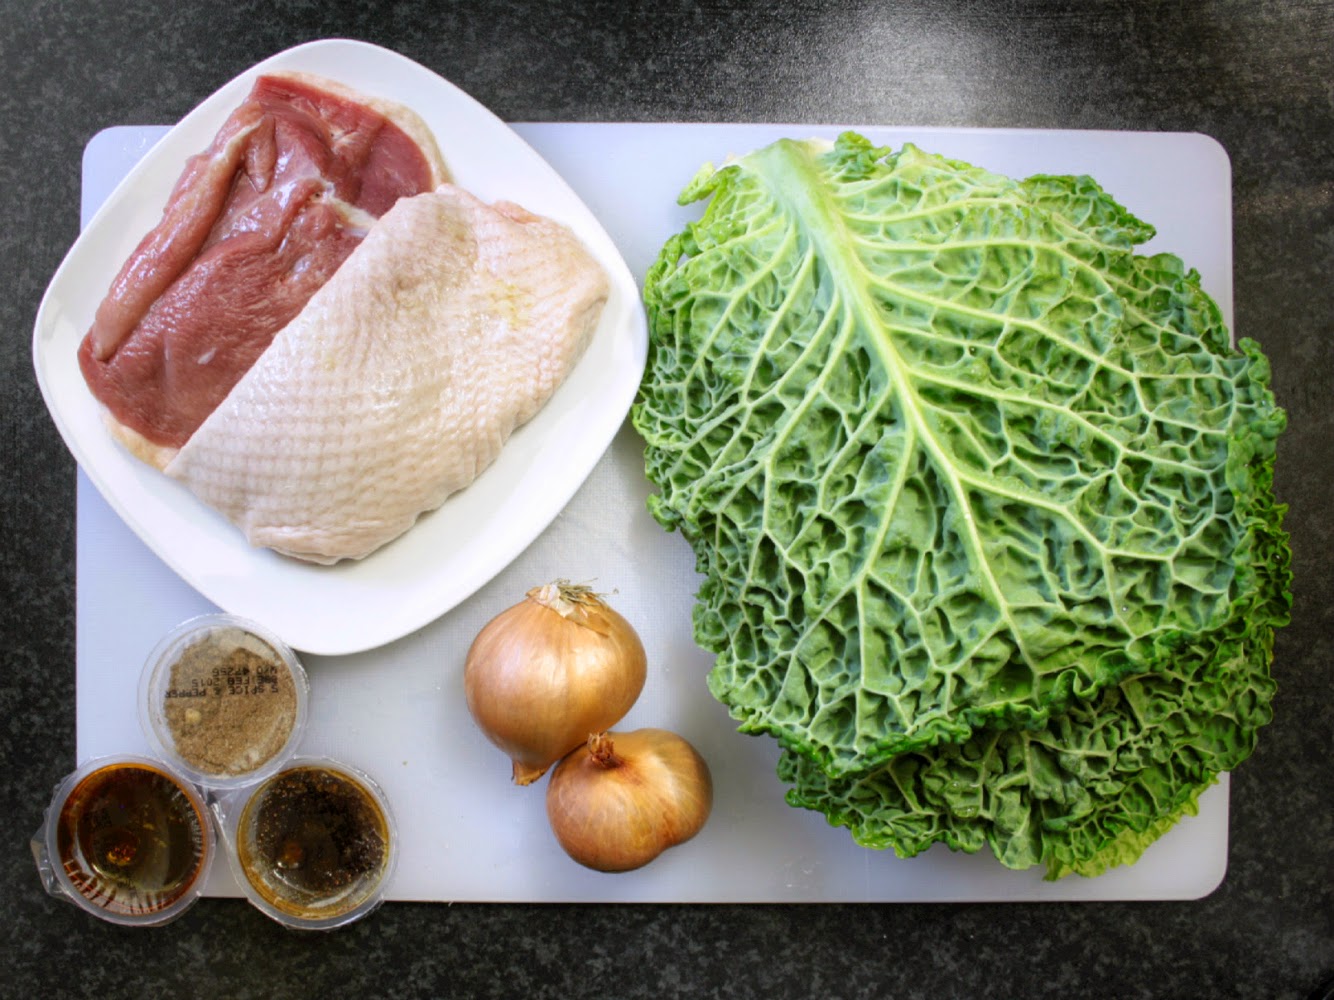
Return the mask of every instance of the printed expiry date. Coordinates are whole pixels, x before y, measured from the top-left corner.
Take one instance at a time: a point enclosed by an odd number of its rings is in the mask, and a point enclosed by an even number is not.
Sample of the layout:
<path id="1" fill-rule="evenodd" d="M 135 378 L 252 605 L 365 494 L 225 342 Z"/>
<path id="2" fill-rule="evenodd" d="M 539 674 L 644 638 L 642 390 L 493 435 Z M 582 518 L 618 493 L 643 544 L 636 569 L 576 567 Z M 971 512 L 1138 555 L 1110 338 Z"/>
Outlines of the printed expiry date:
<path id="1" fill-rule="evenodd" d="M 253 668 L 249 666 L 218 665 L 214 667 L 207 678 L 191 678 L 189 687 L 171 687 L 164 694 L 164 698 L 200 698 L 225 695 L 276 694 L 279 689 L 278 669 L 274 666 L 264 665 Z"/>

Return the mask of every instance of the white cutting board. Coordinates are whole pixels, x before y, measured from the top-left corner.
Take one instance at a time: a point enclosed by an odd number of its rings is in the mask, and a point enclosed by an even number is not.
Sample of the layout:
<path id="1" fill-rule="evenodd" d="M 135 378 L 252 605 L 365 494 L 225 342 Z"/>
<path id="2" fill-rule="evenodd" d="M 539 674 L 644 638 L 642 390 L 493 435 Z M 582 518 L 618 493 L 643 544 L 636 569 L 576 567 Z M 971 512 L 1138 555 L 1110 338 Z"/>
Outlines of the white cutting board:
<path id="1" fill-rule="evenodd" d="M 690 611 L 697 580 L 687 543 L 662 531 L 646 512 L 641 444 L 627 423 L 579 493 L 545 533 L 490 584 L 435 623 L 381 649 L 344 657 L 305 657 L 312 684 L 311 721 L 301 752 L 332 756 L 363 768 L 384 786 L 399 824 L 401 855 L 388 896 L 399 900 L 744 902 L 1198 899 L 1220 884 L 1227 867 L 1228 777 L 1201 797 L 1201 808 L 1156 843 L 1136 865 L 1095 878 L 1043 882 L 1040 870 L 1011 873 L 986 854 L 959 856 L 940 846 L 911 861 L 860 848 L 819 814 L 787 807 L 774 768 L 778 753 L 772 739 L 742 736 L 705 688 L 709 658 L 690 641 Z M 607 875 L 587 871 L 565 858 L 548 830 L 544 809 L 545 782 L 525 789 L 510 785 L 508 761 L 477 732 L 464 707 L 461 677 L 466 649 L 481 626 L 531 587 L 558 577 L 593 581 L 638 629 L 649 655 L 650 676 L 642 697 L 620 728 L 663 726 L 685 735 L 708 759 L 715 779 L 716 809 L 701 835 L 633 874 Z M 905 141 L 1015 177 L 1036 173 L 1091 173 L 1130 209 L 1159 229 L 1150 249 L 1176 252 L 1193 265 L 1232 323 L 1231 168 L 1223 148 L 1207 137 L 1189 134 L 862 128 L 872 140 L 897 146 Z M 77 623 L 78 757 L 148 751 L 137 722 L 135 696 L 140 667 L 158 638 L 181 619 L 214 609 L 153 555 L 116 516 L 80 471 L 78 478 Z M 661 124 L 523 124 L 514 128 L 556 167 L 601 220 L 640 279 L 664 241 L 700 208 L 676 206 L 675 197 L 704 161 L 718 162 L 783 136 L 836 135 L 838 127 Z M 84 153 L 83 222 L 166 129 L 155 127 L 115 127 L 96 135 Z M 206 885 L 210 895 L 240 895 L 226 864 L 218 864 Z"/>

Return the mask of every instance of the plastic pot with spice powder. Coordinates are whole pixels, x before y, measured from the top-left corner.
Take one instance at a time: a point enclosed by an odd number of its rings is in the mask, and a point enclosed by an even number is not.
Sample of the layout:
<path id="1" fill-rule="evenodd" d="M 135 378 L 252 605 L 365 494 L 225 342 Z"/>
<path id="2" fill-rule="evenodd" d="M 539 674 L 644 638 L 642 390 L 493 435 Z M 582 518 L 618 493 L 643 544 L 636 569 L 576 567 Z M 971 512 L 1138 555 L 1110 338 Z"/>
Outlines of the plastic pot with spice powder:
<path id="1" fill-rule="evenodd" d="M 257 623 L 231 615 L 215 614 L 189 619 L 166 635 L 150 655 L 143 673 L 139 701 L 143 727 L 155 751 L 202 785 L 214 788 L 231 788 L 259 781 L 276 771 L 293 754 L 306 722 L 309 683 L 296 654 L 277 637 Z"/>

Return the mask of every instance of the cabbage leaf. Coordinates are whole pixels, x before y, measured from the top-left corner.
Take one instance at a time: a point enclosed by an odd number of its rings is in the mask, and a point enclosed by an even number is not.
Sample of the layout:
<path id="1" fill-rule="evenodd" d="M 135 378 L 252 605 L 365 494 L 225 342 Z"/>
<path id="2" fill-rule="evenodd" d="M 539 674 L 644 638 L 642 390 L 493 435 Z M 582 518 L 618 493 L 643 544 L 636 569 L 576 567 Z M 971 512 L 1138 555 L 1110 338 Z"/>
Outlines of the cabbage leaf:
<path id="1" fill-rule="evenodd" d="M 821 810 L 864 843 L 912 854 L 939 840 L 969 851 L 988 843 L 1007 864 L 1089 872 L 1130 857 L 1253 745 L 1254 730 L 1268 720 L 1273 630 L 1287 620 L 1288 546 L 1272 491 L 1272 461 L 1285 418 L 1269 391 L 1269 364 L 1251 340 L 1232 347 L 1218 308 L 1178 258 L 1134 252 L 1154 233 L 1087 177 L 1007 178 L 909 146 L 891 152 L 849 132 L 833 143 L 782 141 L 696 175 L 679 200 L 709 200 L 702 217 L 668 240 L 644 281 L 651 351 L 632 422 L 645 439 L 652 515 L 690 541 L 702 579 L 693 619 L 697 643 L 717 656 L 707 683 L 745 732 L 770 734 L 781 743 L 790 802 Z"/>

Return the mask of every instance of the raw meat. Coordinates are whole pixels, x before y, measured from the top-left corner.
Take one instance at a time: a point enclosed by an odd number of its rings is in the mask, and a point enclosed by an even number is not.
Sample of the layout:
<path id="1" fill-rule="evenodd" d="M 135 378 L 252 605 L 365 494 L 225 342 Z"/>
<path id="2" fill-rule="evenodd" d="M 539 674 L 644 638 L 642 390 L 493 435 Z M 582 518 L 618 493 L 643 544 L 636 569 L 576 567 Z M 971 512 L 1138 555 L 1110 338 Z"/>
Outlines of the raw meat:
<path id="1" fill-rule="evenodd" d="M 241 527 L 250 542 L 322 564 L 364 556 L 408 529 L 416 519 L 474 480 L 496 457 L 512 432 L 540 409 L 580 358 L 610 292 L 605 274 L 574 234 L 562 225 L 505 202 L 490 206 L 448 183 L 434 192 L 400 200 L 379 222 L 331 280 L 321 288 L 168 464 L 165 471 Z"/>
<path id="2" fill-rule="evenodd" d="M 108 410 L 113 432 L 139 456 L 161 468 L 267 348 L 274 334 L 291 320 L 361 242 L 369 226 L 401 197 L 429 191 L 448 177 L 429 130 L 408 109 L 358 96 L 332 82 L 301 75 L 263 76 L 224 124 L 209 148 L 189 161 L 166 206 L 161 222 L 145 237 L 116 278 L 79 350 L 79 363 L 91 391 Z"/>

